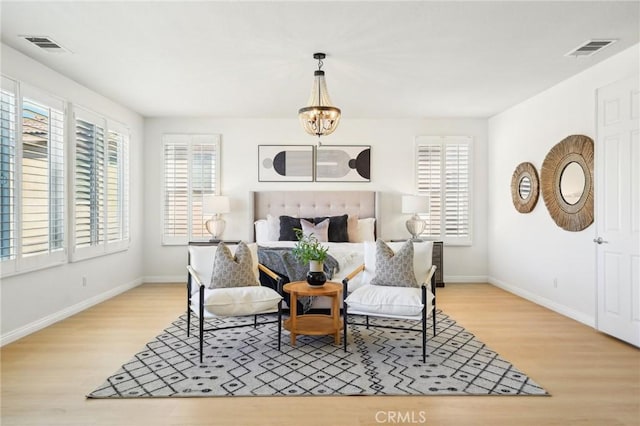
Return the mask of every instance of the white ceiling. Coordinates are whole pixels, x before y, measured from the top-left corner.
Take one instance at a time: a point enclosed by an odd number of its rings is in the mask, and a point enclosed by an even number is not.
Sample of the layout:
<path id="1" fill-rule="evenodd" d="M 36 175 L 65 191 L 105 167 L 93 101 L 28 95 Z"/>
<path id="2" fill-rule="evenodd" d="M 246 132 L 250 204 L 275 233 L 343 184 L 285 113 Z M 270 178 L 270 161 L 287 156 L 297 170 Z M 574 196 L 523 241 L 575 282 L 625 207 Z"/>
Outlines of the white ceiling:
<path id="1" fill-rule="evenodd" d="M 167 1 L 145 2 L 15 2 L 1 1 L 2 42 L 90 88 L 146 116 L 194 116 L 291 118 L 306 103 L 317 64 L 311 55 L 317 51 L 328 53 L 324 68 L 329 92 L 335 105 L 342 109 L 344 118 L 489 117 L 639 42 L 640 2 L 592 2 L 430 2 L 415 1 L 341 2 L 232 2 L 175 2 Z M 563 55 L 589 39 L 614 38 L 620 40 L 591 58 L 567 57 Z M 46 53 L 17 36 L 45 34 L 73 52 L 65 54 Z"/>

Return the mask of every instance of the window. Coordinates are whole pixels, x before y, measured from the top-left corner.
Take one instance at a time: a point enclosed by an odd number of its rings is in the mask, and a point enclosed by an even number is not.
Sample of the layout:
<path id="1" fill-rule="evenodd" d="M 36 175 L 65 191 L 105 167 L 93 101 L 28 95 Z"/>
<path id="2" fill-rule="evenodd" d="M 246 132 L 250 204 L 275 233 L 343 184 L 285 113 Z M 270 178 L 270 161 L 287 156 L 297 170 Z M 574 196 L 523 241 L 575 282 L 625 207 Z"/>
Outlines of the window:
<path id="1" fill-rule="evenodd" d="M 78 107 L 74 107 L 75 127 L 74 170 L 73 261 L 95 256 L 110 252 L 126 249 L 129 241 L 128 182 L 128 131 L 120 124 Z"/>
<path id="2" fill-rule="evenodd" d="M 2 90 L 0 100 L 0 121 L 1 137 L 0 160 L 0 230 L 2 275 L 44 267 L 66 261 L 65 242 L 65 203 L 64 134 L 65 110 L 63 101 L 2 76 Z"/>
<path id="3" fill-rule="evenodd" d="M 450 245 L 472 245 L 471 230 L 471 137 L 443 137 L 421 136 L 416 138 L 416 188 L 418 193 L 430 195 L 430 214 L 424 217 L 427 223 L 426 229 L 421 235 L 426 238 L 441 240 Z"/>
<path id="4" fill-rule="evenodd" d="M 164 151 L 164 182 L 163 205 L 163 244 L 185 244 L 193 240 L 203 240 L 211 238 L 205 227 L 205 222 L 210 217 L 205 217 L 202 210 L 204 194 L 219 194 L 220 152 L 220 135 L 164 135 L 163 139 Z"/>

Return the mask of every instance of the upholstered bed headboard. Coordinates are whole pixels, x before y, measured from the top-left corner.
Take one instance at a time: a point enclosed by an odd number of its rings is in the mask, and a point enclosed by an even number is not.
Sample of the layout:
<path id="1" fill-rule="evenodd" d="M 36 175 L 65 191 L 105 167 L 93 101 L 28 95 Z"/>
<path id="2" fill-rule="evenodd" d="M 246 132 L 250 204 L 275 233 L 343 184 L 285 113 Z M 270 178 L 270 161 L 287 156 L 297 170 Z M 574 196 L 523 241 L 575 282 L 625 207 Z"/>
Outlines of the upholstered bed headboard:
<path id="1" fill-rule="evenodd" d="M 252 193 L 253 209 L 253 219 L 251 223 L 252 230 L 255 220 L 266 218 L 268 214 L 275 216 L 285 215 L 299 217 L 309 217 L 332 216 L 345 214 L 356 215 L 360 218 L 376 218 L 377 233 L 379 234 L 379 228 L 380 220 L 378 212 L 379 205 L 378 200 L 379 196 L 378 192 L 372 191 L 257 191 Z"/>

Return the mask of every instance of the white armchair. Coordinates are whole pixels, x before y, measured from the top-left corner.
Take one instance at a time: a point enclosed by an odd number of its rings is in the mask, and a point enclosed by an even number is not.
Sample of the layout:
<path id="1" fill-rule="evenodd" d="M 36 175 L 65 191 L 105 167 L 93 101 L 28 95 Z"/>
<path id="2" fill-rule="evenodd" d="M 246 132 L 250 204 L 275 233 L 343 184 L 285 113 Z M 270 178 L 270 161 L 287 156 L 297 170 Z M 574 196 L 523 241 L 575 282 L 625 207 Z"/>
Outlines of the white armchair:
<path id="1" fill-rule="evenodd" d="M 433 324 L 433 335 L 436 335 L 435 266 L 431 264 L 433 242 L 413 242 L 413 262 L 406 261 L 403 266 L 396 263 L 402 260 L 397 254 L 407 257 L 408 248 L 402 248 L 406 243 L 391 243 L 387 245 L 394 253 L 387 255 L 387 262 L 398 264 L 388 270 L 382 270 L 376 273 L 376 267 L 381 268 L 379 256 L 380 242 L 365 245 L 364 263 L 346 277 L 343 281 L 345 297 L 343 315 L 343 341 L 345 353 L 347 349 L 347 329 L 349 324 L 407 330 L 406 328 L 370 323 L 368 317 L 381 317 L 419 321 L 422 329 L 408 328 L 422 334 L 422 360 L 426 361 L 426 338 L 427 318 L 431 316 Z M 349 281 L 363 273 L 360 286 L 349 293 Z M 352 321 L 349 317 L 354 315 L 364 316 L 364 323 Z M 390 278 L 389 273 L 398 275 Z M 403 255 L 400 250 L 406 250 Z"/>
<path id="2" fill-rule="evenodd" d="M 247 244 L 251 257 L 250 273 L 238 282 L 237 276 L 231 276 L 225 279 L 224 274 L 235 273 L 227 266 L 223 269 L 222 263 L 216 263 L 217 270 L 214 270 L 214 259 L 218 262 L 220 258 L 216 256 L 218 244 L 195 242 L 188 245 L 187 312 L 187 337 L 190 332 L 191 317 L 193 313 L 199 318 L 199 340 L 200 362 L 203 362 L 204 332 L 252 325 L 255 327 L 266 324 L 277 323 L 277 334 L 278 350 L 280 350 L 281 335 L 282 297 L 282 281 L 279 276 L 264 266 L 258 263 L 257 244 Z M 217 327 L 205 328 L 207 319 L 241 316 L 254 316 L 253 324 L 247 324 Z M 261 270 L 277 282 L 277 291 L 259 284 L 259 276 Z M 258 321 L 258 317 L 265 314 L 277 314 L 277 320 Z M 215 274 L 215 280 L 221 281 L 212 289 L 212 278 Z M 227 247 L 236 255 L 237 245 Z M 233 286 L 229 286 L 230 281 L 236 281 Z"/>

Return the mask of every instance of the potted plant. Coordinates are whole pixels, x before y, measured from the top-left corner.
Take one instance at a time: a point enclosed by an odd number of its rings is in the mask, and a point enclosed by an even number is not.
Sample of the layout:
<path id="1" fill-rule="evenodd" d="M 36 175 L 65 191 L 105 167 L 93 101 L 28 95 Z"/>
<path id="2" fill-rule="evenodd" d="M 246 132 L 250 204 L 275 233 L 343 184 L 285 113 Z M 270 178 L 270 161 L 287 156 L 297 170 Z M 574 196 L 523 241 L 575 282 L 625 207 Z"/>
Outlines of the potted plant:
<path id="1" fill-rule="evenodd" d="M 301 229 L 295 229 L 296 236 L 298 240 L 291 252 L 300 263 L 309 264 L 309 272 L 307 275 L 307 283 L 313 286 L 322 286 L 326 281 L 326 276 L 324 272 L 324 262 L 328 255 L 328 247 L 323 246 L 313 233 L 304 235 Z"/>

